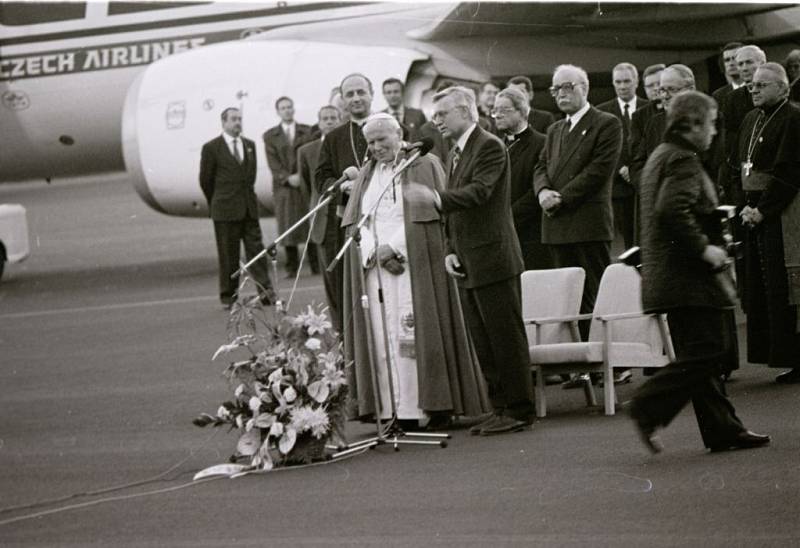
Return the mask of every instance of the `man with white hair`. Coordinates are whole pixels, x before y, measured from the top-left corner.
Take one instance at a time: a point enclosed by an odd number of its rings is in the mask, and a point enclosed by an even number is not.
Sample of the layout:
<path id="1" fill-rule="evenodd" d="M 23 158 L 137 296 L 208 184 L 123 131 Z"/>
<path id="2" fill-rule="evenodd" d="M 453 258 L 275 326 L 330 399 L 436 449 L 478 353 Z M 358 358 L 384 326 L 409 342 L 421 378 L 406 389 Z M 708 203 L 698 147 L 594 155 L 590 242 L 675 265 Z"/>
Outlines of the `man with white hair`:
<path id="1" fill-rule="evenodd" d="M 777 63 L 764 63 L 757 68 L 751 80 L 752 97 L 755 107 L 744 119 L 734 160 L 737 164 L 745 201 L 741 214 L 742 222 L 747 226 L 745 254 L 746 272 L 744 295 L 744 307 L 747 313 L 747 338 L 748 362 L 765 363 L 770 367 L 791 369 L 777 377 L 777 383 L 800 384 L 800 244 L 800 111 L 800 107 L 788 100 L 789 82 L 785 70 Z"/>
<path id="2" fill-rule="evenodd" d="M 545 214 L 542 218 L 542 242 L 549 245 L 555 267 L 582 267 L 586 272 L 586 279 L 580 313 L 592 313 L 602 273 L 610 263 L 610 246 L 614 236 L 612 205 L 612 183 L 622 146 L 622 124 L 615 116 L 592 107 L 587 100 L 589 85 L 588 76 L 582 68 L 571 65 L 561 65 L 554 70 L 550 91 L 559 109 L 567 116 L 548 128 L 546 142 L 535 171 L 534 188 Z M 581 324 L 581 331 L 584 337 L 588 335 L 588 325 Z"/>
<path id="3" fill-rule="evenodd" d="M 422 203 L 409 201 L 408 186 L 419 185 L 430 191 L 443 190 L 446 180 L 440 161 L 433 155 L 419 157 L 395 179 L 396 168 L 407 156 L 402 150 L 402 129 L 396 118 L 389 113 L 375 113 L 366 120 L 362 130 L 372 154 L 354 183 L 341 224 L 351 236 L 363 214 L 369 214 L 369 221 L 360 229 L 361 257 L 353 246 L 344 260 L 344 302 L 347 309 L 353 311 L 352 321 L 344 327 L 345 359 L 354 364 L 348 371 L 351 395 L 357 406 L 354 417 L 376 415 L 383 419 L 390 418 L 393 406 L 402 426 L 417 427 L 412 422 L 428 416 L 430 429 L 446 428 L 452 415 L 479 415 L 487 408 L 477 365 L 472 358 L 455 288 L 444 269 L 444 239 L 440 215 L 432 202 Z M 370 322 L 378 363 L 371 364 L 368 341 L 369 332 L 366 321 Z M 373 397 L 372 370 L 377 376 L 381 407 L 376 411 Z M 365 293 L 369 301 L 369 321 L 363 317 L 361 298 Z M 361 269 L 365 269 L 366 288 L 361 285 Z M 385 349 L 384 328 L 388 334 L 389 347 Z"/>
<path id="4" fill-rule="evenodd" d="M 725 156 L 728 162 L 729 172 L 735 173 L 738 168 L 732 160 L 739 140 L 739 132 L 745 117 L 754 107 L 749 87 L 757 68 L 767 62 L 766 55 L 762 49 L 754 45 L 745 45 L 737 50 L 736 60 L 740 76 L 744 85 L 730 93 L 721 107 L 725 126 Z M 738 179 L 735 175 L 730 179 L 722 182 L 726 193 L 725 202 L 741 208 L 744 203 L 744 197 Z"/>
<path id="5" fill-rule="evenodd" d="M 514 228 L 509 201 L 511 187 L 508 155 L 502 141 L 478 126 L 478 111 L 473 90 L 455 85 L 434 95 L 434 121 L 444 136 L 455 140 L 456 144 L 449 156 L 447 171 L 449 175 L 447 188 L 436 193 L 418 193 L 417 200 L 434 204 L 445 217 L 447 242 L 446 271 L 456 280 L 467 326 L 482 370 L 487 381 L 490 400 L 495 413 L 469 431 L 473 434 L 491 435 L 522 430 L 533 423 L 534 409 L 526 333 L 522 321 L 520 275 L 523 265 L 519 242 Z"/>

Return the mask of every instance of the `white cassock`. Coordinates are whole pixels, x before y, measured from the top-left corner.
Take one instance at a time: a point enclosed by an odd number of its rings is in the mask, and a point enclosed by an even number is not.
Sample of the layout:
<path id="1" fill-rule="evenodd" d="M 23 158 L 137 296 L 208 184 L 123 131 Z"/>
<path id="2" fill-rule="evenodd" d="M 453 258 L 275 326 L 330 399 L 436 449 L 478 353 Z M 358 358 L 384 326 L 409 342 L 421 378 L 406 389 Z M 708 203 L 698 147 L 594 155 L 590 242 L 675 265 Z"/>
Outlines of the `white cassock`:
<path id="1" fill-rule="evenodd" d="M 380 268 L 380 279 L 383 289 L 389 345 L 388 352 L 391 358 L 394 398 L 398 419 L 419 419 L 425 415 L 419 407 L 417 366 L 415 358 L 413 306 L 409 266 L 406 261 L 404 273 L 394 275 Z M 381 193 L 391 182 L 393 168 L 389 164 L 379 163 L 374 172 L 367 188 L 362 195 L 361 212 L 373 211 L 373 207 L 380 200 L 369 221 L 361 230 L 361 247 L 364 267 L 380 245 L 388 244 L 403 257 L 407 257 L 405 228 L 403 214 L 402 186 L 398 183 L 393 190 L 389 188 L 381 198 Z M 377 369 L 381 401 L 381 419 L 391 417 L 390 395 L 382 314 L 379 297 L 378 265 L 366 271 L 366 282 L 372 328 L 379 361 Z"/>

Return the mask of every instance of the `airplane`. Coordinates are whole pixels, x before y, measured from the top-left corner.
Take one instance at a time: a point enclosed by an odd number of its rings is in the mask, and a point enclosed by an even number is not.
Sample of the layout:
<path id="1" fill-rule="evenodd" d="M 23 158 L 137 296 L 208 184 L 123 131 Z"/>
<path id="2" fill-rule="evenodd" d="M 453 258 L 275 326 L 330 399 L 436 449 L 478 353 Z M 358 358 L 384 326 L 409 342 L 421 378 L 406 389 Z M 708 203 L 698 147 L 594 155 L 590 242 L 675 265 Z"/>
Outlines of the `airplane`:
<path id="1" fill-rule="evenodd" d="M 794 46 L 800 32 L 800 6 L 787 4 L 555 3 L 481 3 L 435 4 L 292 2 L 273 4 L 178 3 L 146 4 L 114 2 L 87 3 L 83 23 L 60 20 L 50 31 L 33 24 L 31 41 L 23 31 L 8 36 L 7 13 L 0 10 L 0 91 L 3 97 L 0 181 L 126 170 L 141 198 L 154 209 L 168 215 L 207 216 L 207 207 L 197 182 L 201 144 L 220 133 L 219 113 L 228 105 L 243 108 L 245 135 L 258 142 L 257 194 L 263 206 L 270 207 L 271 183 L 260 134 L 278 122 L 273 101 L 284 94 L 294 99 L 298 120 L 314 123 L 318 108 L 328 102 L 330 90 L 348 73 L 358 71 L 369 76 L 376 88 L 374 110 L 384 108 L 379 86 L 390 75 L 407 81 L 406 103 L 429 108 L 432 88 L 443 78 L 469 84 L 521 74 L 531 77 L 537 90 L 546 89 L 554 66 L 570 62 L 586 68 L 592 82 L 590 98 L 611 95 L 609 69 L 622 59 L 641 67 L 657 62 L 681 62 L 693 67 L 701 90 L 724 84 L 718 63 L 720 45 L 736 40 L 762 45 L 771 59 L 779 59 Z M 553 108 L 547 93 L 537 93 L 536 108 Z"/>

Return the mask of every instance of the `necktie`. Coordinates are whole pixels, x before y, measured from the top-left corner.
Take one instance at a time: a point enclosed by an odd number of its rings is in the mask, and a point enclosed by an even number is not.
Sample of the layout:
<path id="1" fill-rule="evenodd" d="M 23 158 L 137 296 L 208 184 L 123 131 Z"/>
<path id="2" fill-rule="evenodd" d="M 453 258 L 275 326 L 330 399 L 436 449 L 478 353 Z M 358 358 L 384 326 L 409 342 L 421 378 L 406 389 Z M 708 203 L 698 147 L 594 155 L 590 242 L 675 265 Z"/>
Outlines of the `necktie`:
<path id="1" fill-rule="evenodd" d="M 234 139 L 233 142 L 233 150 L 234 156 L 236 160 L 239 164 L 243 164 L 243 158 L 239 150 L 238 145 L 238 139 Z"/>
<path id="2" fill-rule="evenodd" d="M 457 166 L 460 161 L 461 157 L 461 152 L 460 147 L 456 146 L 453 151 L 451 161 L 451 168 L 450 175 L 452 176 L 455 171 Z"/>
<path id="3" fill-rule="evenodd" d="M 571 122 L 572 122 L 570 118 L 566 118 L 564 128 L 562 135 L 561 142 L 562 147 L 566 144 L 571 128 Z"/>
<path id="4" fill-rule="evenodd" d="M 287 138 L 290 145 L 292 145 L 294 140 L 294 126 L 289 126 L 286 133 L 287 133 Z"/>
<path id="5" fill-rule="evenodd" d="M 399 111 L 395 111 L 394 110 L 393 115 L 398 122 L 402 124 L 402 121 L 401 116 Z"/>
<path id="6" fill-rule="evenodd" d="M 625 133 L 627 134 L 629 130 L 631 120 L 630 113 L 630 105 L 627 103 L 625 103 L 623 113 L 623 122 Z"/>

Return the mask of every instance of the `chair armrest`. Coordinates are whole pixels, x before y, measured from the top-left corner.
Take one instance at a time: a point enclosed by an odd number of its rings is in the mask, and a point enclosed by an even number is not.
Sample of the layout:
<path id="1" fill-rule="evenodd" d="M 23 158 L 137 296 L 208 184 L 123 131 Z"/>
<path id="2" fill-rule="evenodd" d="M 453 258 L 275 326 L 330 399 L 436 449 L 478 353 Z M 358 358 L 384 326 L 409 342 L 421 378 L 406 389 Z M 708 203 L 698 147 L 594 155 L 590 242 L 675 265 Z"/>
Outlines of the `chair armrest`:
<path id="1" fill-rule="evenodd" d="M 592 319 L 592 314 L 581 314 L 579 315 L 571 316 L 536 318 L 527 318 L 522 321 L 527 325 L 533 324 L 534 325 L 540 325 L 558 323 L 567 323 L 576 321 Z"/>
<path id="2" fill-rule="evenodd" d="M 634 319 L 650 317 L 655 317 L 655 315 L 647 313 L 639 312 L 630 312 L 626 313 L 606 314 L 595 316 L 596 319 L 602 322 L 605 322 L 621 320 Z"/>

